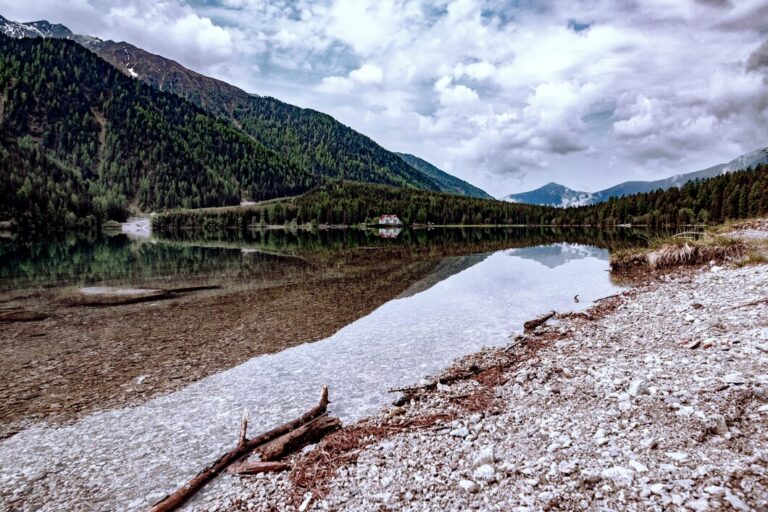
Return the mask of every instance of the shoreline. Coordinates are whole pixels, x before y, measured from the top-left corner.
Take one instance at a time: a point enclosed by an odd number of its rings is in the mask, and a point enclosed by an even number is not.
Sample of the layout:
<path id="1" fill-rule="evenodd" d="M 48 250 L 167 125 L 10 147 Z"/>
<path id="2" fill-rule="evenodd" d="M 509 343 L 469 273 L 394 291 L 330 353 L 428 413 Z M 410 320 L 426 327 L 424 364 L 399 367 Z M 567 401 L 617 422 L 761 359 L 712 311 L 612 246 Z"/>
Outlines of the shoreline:
<path id="1" fill-rule="evenodd" d="M 673 508 L 681 510 L 758 510 L 768 505 L 768 321 L 768 304 L 759 301 L 768 295 L 768 266 L 760 265 L 740 268 L 703 265 L 663 274 L 581 313 L 562 315 L 506 347 L 487 350 L 458 359 L 442 376 L 472 368 L 489 368 L 473 377 L 406 396 L 402 406 L 391 406 L 375 416 L 348 426 L 292 458 L 293 472 L 239 480 L 231 477 L 216 500 L 191 504 L 193 510 L 370 510 L 460 510 L 475 508 L 494 510 L 589 509 L 605 507 L 627 510 Z M 318 460 L 337 460 L 324 469 Z M 309 470 L 315 479 L 300 478 Z"/>

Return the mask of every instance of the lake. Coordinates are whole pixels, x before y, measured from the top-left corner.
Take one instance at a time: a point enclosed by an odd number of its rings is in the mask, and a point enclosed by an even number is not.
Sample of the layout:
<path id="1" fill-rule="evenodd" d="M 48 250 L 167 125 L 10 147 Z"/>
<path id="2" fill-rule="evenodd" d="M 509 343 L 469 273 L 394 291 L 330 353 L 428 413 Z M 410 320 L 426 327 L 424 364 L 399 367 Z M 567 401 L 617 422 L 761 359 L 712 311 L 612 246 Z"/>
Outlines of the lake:
<path id="1" fill-rule="evenodd" d="M 243 409 L 250 411 L 252 433 L 265 430 L 300 413 L 316 402 L 322 384 L 331 387 L 331 412 L 347 422 L 374 413 L 393 399 L 387 388 L 415 383 L 449 365 L 453 359 L 485 347 L 507 344 L 527 320 L 549 310 L 566 311 L 584 309 L 595 300 L 618 292 L 608 273 L 609 249 L 643 242 L 643 232 L 489 228 L 481 229 L 298 231 L 266 231 L 247 234 L 219 234 L 206 239 L 130 239 L 125 236 L 39 240 L 3 240 L 0 247 L 0 336 L 0 391 L 3 397 L 0 412 L 0 496 L 5 503 L 35 503 L 53 511 L 96 499 L 106 509 L 142 509 L 183 482 L 233 444 Z M 125 303 L 122 295 L 102 303 L 80 290 L 85 287 L 151 288 L 157 295 Z"/>

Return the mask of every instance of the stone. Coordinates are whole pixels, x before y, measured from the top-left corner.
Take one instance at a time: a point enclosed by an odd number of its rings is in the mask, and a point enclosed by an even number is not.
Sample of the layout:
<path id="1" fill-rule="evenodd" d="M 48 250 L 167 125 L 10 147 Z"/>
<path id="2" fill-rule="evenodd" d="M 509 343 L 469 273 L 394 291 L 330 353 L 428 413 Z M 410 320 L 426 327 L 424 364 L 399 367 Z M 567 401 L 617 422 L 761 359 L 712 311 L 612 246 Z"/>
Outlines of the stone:
<path id="1" fill-rule="evenodd" d="M 493 464 L 496 460 L 493 446 L 487 446 L 481 450 L 476 456 L 473 463 L 474 467 Z"/>
<path id="2" fill-rule="evenodd" d="M 728 384 L 741 385 L 746 383 L 746 379 L 742 375 L 738 373 L 733 373 L 727 375 L 723 377 L 723 381 Z"/>
<path id="3" fill-rule="evenodd" d="M 634 472 L 630 469 L 619 466 L 615 466 L 603 470 L 601 474 L 604 479 L 611 480 L 617 485 L 627 487 L 631 485 L 634 477 Z"/>
<path id="4" fill-rule="evenodd" d="M 750 507 L 746 503 L 737 496 L 729 492 L 727 492 L 725 496 L 725 500 L 730 504 L 732 508 L 740 512 L 750 512 Z"/>
<path id="5" fill-rule="evenodd" d="M 631 460 L 628 465 L 635 471 L 639 473 L 647 472 L 648 471 L 648 467 L 644 464 L 640 462 L 635 460 Z"/>
<path id="6" fill-rule="evenodd" d="M 710 508 L 709 501 L 704 497 L 696 499 L 689 500 L 683 505 L 687 508 L 696 512 L 707 512 Z"/>
<path id="7" fill-rule="evenodd" d="M 460 488 L 469 493 L 475 493 L 478 491 L 479 487 L 475 482 L 470 480 L 462 479 L 458 484 Z"/>
<path id="8" fill-rule="evenodd" d="M 687 453 L 681 452 L 665 452 L 665 455 L 671 459 L 677 462 L 681 462 L 686 460 L 689 456 Z"/>
<path id="9" fill-rule="evenodd" d="M 629 386 L 627 391 L 629 395 L 633 397 L 637 397 L 637 396 L 649 394 L 649 389 L 646 383 L 642 379 L 638 379 L 633 381 Z"/>
<path id="10" fill-rule="evenodd" d="M 469 435 L 469 431 L 467 427 L 461 427 L 456 429 L 455 429 L 450 432 L 450 435 L 456 437 L 465 438 Z"/>
<path id="11" fill-rule="evenodd" d="M 486 482 L 492 482 L 496 480 L 496 473 L 494 468 L 489 464 L 484 464 L 475 469 L 473 473 L 473 477 L 478 480 Z"/>
<path id="12" fill-rule="evenodd" d="M 558 465 L 558 470 L 561 474 L 565 475 L 569 475 L 573 473 L 576 469 L 576 464 L 571 461 L 561 461 Z"/>

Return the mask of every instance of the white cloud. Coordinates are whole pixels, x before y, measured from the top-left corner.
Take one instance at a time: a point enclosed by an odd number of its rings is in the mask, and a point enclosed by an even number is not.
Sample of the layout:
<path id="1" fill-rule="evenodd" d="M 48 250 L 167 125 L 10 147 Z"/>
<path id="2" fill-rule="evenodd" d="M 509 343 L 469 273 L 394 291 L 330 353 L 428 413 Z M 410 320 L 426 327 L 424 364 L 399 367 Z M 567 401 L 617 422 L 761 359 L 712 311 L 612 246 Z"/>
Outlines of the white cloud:
<path id="1" fill-rule="evenodd" d="M 363 85 L 378 85 L 382 83 L 383 79 L 383 73 L 381 68 L 371 64 L 365 64 L 357 69 L 350 72 L 349 78 L 353 81 Z"/>
<path id="2" fill-rule="evenodd" d="M 189 66 L 205 69 L 213 68 L 222 61 L 232 58 L 235 52 L 235 43 L 232 29 L 226 29 L 215 24 L 209 18 L 200 16 L 189 6 L 175 0 L 161 1 L 138 0 L 130 2 L 123 2 L 110 8 L 104 17 L 109 37 L 124 40 L 182 62 Z"/>
<path id="3" fill-rule="evenodd" d="M 626 179 L 654 178 L 726 160 L 768 143 L 768 54 L 764 22 L 768 9 L 765 0 L 650 0 L 642 3 L 603 0 L 544 0 L 538 3 L 491 0 L 225 0 L 190 4 L 183 0 L 122 0 L 111 2 L 78 0 L 13 2 L 0 0 L 0 13 L 23 20 L 44 17 L 73 24 L 73 29 L 131 42 L 252 90 L 327 112 L 392 149 L 413 152 L 500 195 L 554 180 L 581 189 L 598 189 Z"/>

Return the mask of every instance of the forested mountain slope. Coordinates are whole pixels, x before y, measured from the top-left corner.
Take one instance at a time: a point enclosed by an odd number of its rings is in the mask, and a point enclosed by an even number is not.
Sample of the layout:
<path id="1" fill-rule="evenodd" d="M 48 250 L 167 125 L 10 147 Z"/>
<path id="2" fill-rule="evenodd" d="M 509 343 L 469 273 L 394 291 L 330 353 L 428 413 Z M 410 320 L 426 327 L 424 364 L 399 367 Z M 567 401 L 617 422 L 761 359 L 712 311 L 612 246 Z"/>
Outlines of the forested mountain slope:
<path id="1" fill-rule="evenodd" d="M 128 76 L 137 78 L 161 90 L 182 96 L 213 114 L 229 119 L 235 127 L 285 156 L 289 161 L 316 176 L 460 193 L 454 188 L 448 189 L 438 184 L 426 174 L 410 166 L 394 153 L 385 149 L 368 137 L 344 125 L 328 115 L 309 109 L 303 109 L 272 98 L 253 95 L 227 83 L 197 73 L 172 60 L 151 53 L 125 42 L 104 41 L 93 37 L 75 34 L 62 25 L 52 25 L 47 22 L 18 23 L 0 18 L 0 31 L 15 37 L 57 37 L 71 39 L 90 49 Z"/>
<path id="2" fill-rule="evenodd" d="M 145 210 L 237 204 L 242 197 L 259 200 L 299 193 L 318 183 L 318 179 L 280 155 L 182 98 L 161 91 L 121 74 L 112 66 L 78 44 L 64 39 L 16 39 L 0 36 L 0 131 L 5 159 L 21 162 L 18 166 L 2 164 L 2 214 L 23 223 L 40 224 L 71 224 L 71 213 L 92 215 L 95 220 L 125 217 L 129 202 Z M 58 178 L 44 170 L 52 166 L 60 170 Z M 28 197 L 22 192 L 32 187 L 36 192 Z M 38 154 L 33 163 L 28 161 L 31 154 Z"/>
<path id="3" fill-rule="evenodd" d="M 330 116 L 311 109 L 303 109 L 272 98 L 253 95 L 226 83 L 194 72 L 169 59 L 151 53 L 127 43 L 88 40 L 84 44 L 121 70 L 164 91 L 172 92 L 197 104 L 211 113 L 228 119 L 243 132 L 283 155 L 295 165 L 310 173 L 318 176 L 430 190 L 442 190 L 430 177 L 409 165 L 395 154 L 385 149 L 368 137 L 342 124 Z"/>
<path id="4" fill-rule="evenodd" d="M 406 163 L 425 174 L 436 183 L 442 192 L 485 199 L 493 199 L 493 197 L 483 190 L 440 169 L 429 162 L 410 154 L 401 153 L 397 153 Z"/>

